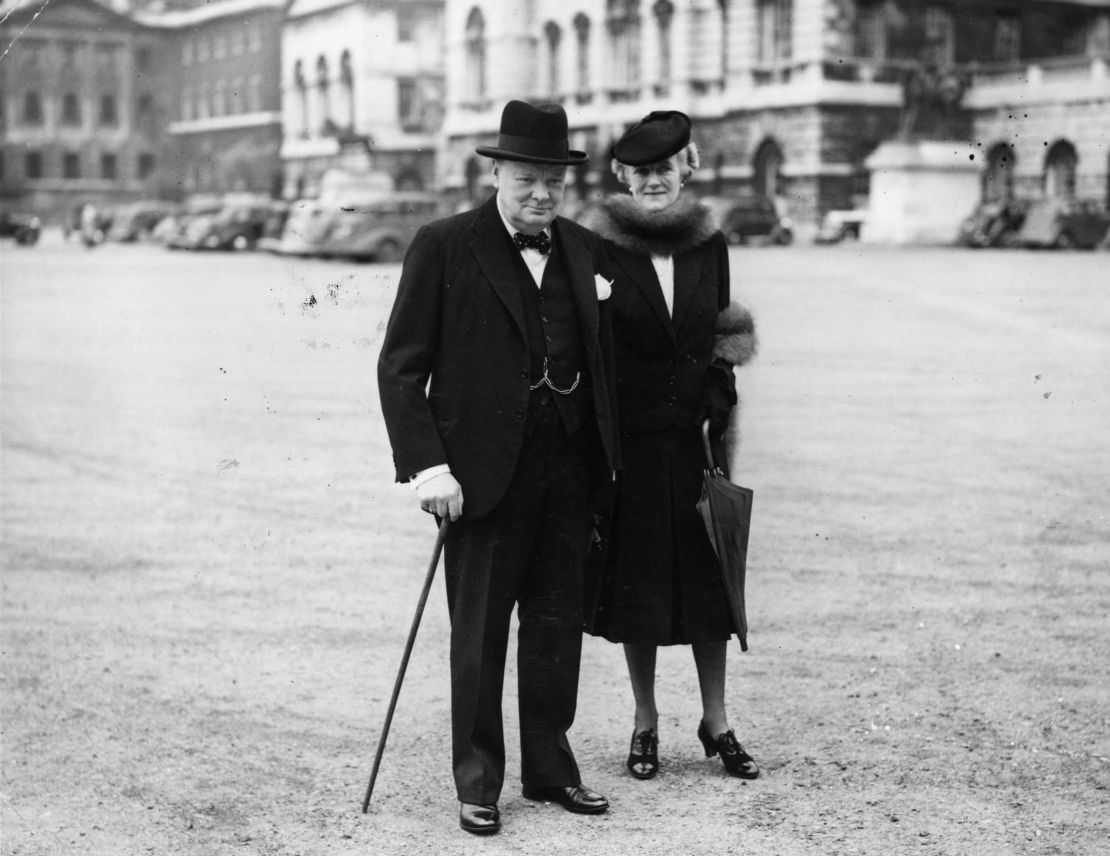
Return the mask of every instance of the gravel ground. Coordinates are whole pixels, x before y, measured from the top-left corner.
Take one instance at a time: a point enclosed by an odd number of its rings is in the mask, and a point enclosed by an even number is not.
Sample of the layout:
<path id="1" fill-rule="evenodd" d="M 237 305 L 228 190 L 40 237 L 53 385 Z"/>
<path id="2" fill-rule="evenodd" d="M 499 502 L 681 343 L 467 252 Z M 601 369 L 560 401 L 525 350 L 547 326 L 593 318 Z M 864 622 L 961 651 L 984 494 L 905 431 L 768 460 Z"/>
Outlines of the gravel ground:
<path id="1" fill-rule="evenodd" d="M 574 743 L 586 783 L 611 797 L 609 814 L 585 819 L 519 796 L 513 665 L 505 705 L 510 750 L 501 835 L 479 840 L 459 832 L 450 773 L 446 611 L 438 578 L 411 664 L 369 815 L 358 810 L 435 531 L 404 488 L 394 486 L 373 371 L 398 269 L 239 255 L 185 255 L 148 247 L 105 246 L 90 252 L 51 236 L 35 249 L 0 247 L 2 334 L 2 853 L 16 856 L 186 854 L 727 854 L 1104 854 L 1108 838 L 1110 463 L 1110 331 L 1106 254 L 897 250 L 867 247 L 746 248 L 733 252 L 736 292 L 756 313 L 763 351 L 740 375 L 744 412 L 740 481 L 756 491 L 748 586 L 751 652 L 730 651 L 728 695 L 733 726 L 765 771 L 757 782 L 733 781 L 699 751 L 697 685 L 688 649 L 665 649 L 659 659 L 662 771 L 653 782 L 635 782 L 622 768 L 633 712 L 620 648 L 587 638 Z"/>

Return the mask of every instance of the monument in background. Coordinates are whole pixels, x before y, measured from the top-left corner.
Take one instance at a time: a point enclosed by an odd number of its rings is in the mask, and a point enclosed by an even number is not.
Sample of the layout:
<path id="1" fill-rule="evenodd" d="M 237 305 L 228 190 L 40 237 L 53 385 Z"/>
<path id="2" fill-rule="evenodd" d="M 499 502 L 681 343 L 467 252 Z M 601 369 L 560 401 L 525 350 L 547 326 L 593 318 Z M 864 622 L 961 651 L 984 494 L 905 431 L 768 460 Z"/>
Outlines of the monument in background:
<path id="1" fill-rule="evenodd" d="M 868 218 L 861 237 L 868 242 L 906 244 L 947 244 L 955 241 L 961 220 L 974 210 L 979 200 L 981 164 L 976 161 L 977 152 L 967 138 L 959 107 L 967 84 L 961 72 L 938 60 L 940 46 L 928 45 L 922 63 L 907 71 L 903 80 L 903 117 L 897 137 L 880 145 L 865 163 L 871 173 Z"/>

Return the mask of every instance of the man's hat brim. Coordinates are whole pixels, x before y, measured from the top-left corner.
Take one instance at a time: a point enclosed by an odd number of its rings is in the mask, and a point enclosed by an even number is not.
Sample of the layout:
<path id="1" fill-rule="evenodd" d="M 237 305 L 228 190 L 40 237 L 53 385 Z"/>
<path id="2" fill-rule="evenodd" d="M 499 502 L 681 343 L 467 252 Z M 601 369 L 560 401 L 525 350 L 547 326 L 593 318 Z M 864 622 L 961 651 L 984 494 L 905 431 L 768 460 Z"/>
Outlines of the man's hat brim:
<path id="1" fill-rule="evenodd" d="M 587 153 L 569 149 L 565 158 L 551 158 L 539 156 L 532 156 L 515 151 L 507 150 L 494 147 L 481 146 L 475 149 L 476 153 L 482 156 L 494 159 L 549 165 L 579 165 L 588 161 L 589 157 Z"/>

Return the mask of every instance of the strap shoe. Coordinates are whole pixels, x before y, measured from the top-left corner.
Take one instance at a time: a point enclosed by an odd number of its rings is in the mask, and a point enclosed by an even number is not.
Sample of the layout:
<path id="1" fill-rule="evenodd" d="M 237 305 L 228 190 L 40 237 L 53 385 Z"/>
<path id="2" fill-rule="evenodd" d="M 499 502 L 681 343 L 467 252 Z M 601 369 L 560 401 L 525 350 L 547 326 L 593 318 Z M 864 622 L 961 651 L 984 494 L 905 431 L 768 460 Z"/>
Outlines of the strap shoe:
<path id="1" fill-rule="evenodd" d="M 632 737 L 630 750 L 626 764 L 629 771 L 635 778 L 643 780 L 654 777 L 658 771 L 659 764 L 658 757 L 658 738 L 655 728 L 651 728 L 635 732 Z"/>
<path id="2" fill-rule="evenodd" d="M 745 779 L 757 779 L 760 774 L 759 768 L 754 760 L 736 739 L 733 730 L 720 734 L 715 738 L 711 737 L 703 721 L 699 725 L 698 736 L 702 743 L 707 758 L 719 754 L 727 771 L 730 775 Z"/>

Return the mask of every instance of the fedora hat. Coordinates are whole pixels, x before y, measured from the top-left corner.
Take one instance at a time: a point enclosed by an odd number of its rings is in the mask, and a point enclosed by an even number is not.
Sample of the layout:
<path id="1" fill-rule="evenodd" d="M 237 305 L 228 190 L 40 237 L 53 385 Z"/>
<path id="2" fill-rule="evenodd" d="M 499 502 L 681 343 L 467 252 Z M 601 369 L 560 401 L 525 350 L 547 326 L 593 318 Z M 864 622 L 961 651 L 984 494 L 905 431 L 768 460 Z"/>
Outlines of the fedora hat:
<path id="1" fill-rule="evenodd" d="M 664 160 L 681 151 L 689 144 L 691 133 L 691 121 L 685 113 L 673 111 L 655 111 L 646 116 L 638 123 L 629 128 L 611 147 L 611 156 L 620 163 L 630 166 L 643 166 Z"/>
<path id="2" fill-rule="evenodd" d="M 585 152 L 570 150 L 568 146 L 568 121 L 564 108 L 557 104 L 532 104 L 518 100 L 511 100 L 505 106 L 502 115 L 498 141 L 496 147 L 482 146 L 475 148 L 477 154 L 490 158 L 551 165 L 572 165 L 585 163 L 589 158 Z"/>

